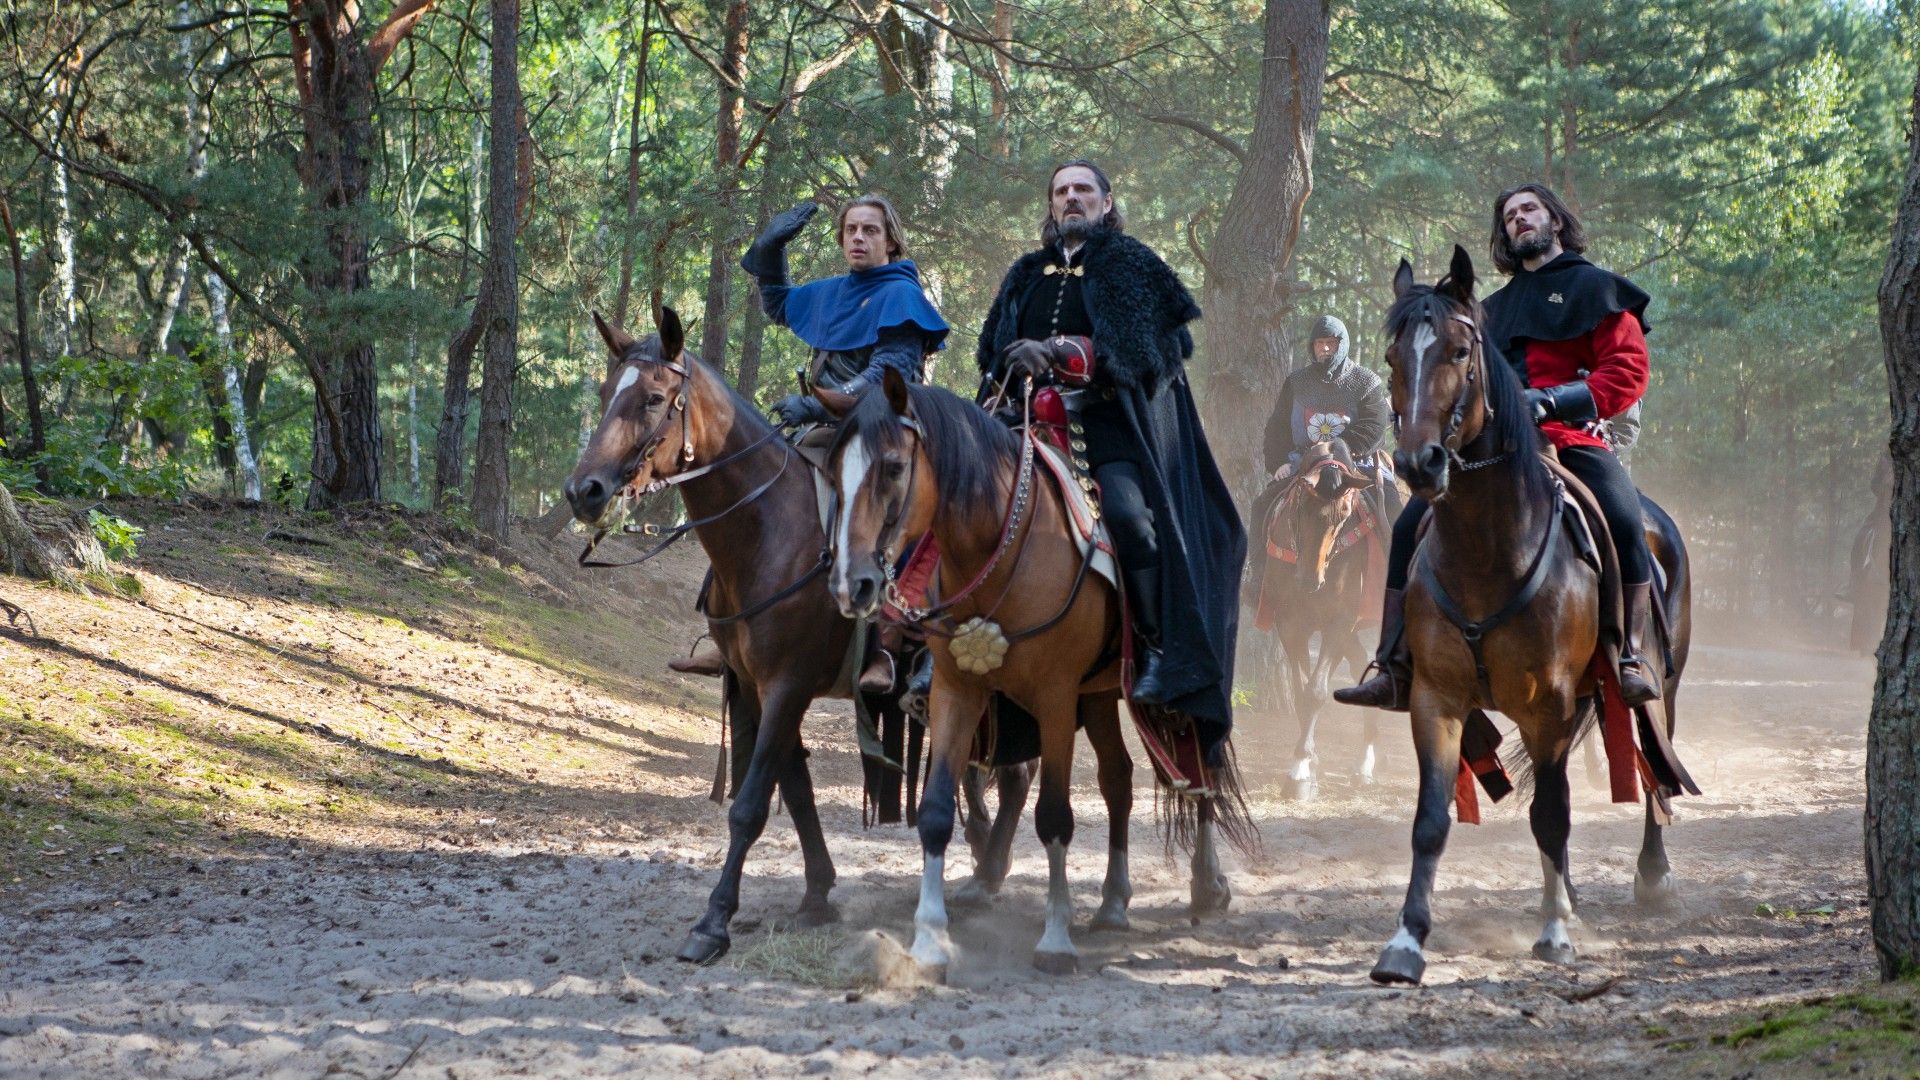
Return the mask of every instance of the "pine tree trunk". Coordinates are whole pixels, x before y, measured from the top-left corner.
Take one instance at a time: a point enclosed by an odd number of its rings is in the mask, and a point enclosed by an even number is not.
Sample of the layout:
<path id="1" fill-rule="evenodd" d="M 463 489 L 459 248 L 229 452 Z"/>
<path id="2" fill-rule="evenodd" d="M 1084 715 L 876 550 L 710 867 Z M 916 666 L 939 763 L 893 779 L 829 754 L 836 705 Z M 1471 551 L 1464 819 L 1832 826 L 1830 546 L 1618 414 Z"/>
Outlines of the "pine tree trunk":
<path id="1" fill-rule="evenodd" d="M 1920 127 L 1920 81 L 1917 77 L 1911 114 L 1909 157 L 1889 255 L 1879 291 L 1880 318 L 1892 407 L 1891 453 L 1893 470 L 1890 594 L 1868 734 L 1865 834 L 1875 950 L 1881 977 L 1891 979 L 1920 971 L 1920 812 Z"/>
<path id="2" fill-rule="evenodd" d="M 1289 329 L 1295 290 L 1289 272 L 1312 182 L 1312 157 L 1327 61 L 1330 12 L 1327 0 L 1268 0 L 1265 6 L 1264 54 L 1254 130 L 1234 189 L 1208 251 L 1204 295 L 1205 366 L 1209 372 L 1205 407 L 1210 443 L 1230 484 L 1248 488 L 1260 474 L 1261 427 L 1293 360 Z"/>
<path id="3" fill-rule="evenodd" d="M 472 357 L 484 334 L 484 326 L 472 319 L 450 339 L 442 400 L 442 412 L 435 440 L 435 476 L 433 506 L 442 511 L 463 494 L 465 478 L 464 440 L 466 420 L 470 410 Z M 487 169 L 485 125 L 477 119 L 473 124 L 468 179 L 468 247 L 476 255 L 481 249 L 485 202 L 481 180 Z M 463 270 L 463 289 L 467 277 Z"/>
<path id="4" fill-rule="evenodd" d="M 13 221 L 10 203 L 0 194 L 0 227 L 4 228 L 14 285 L 15 331 L 16 356 L 20 367 L 29 425 L 29 441 L 23 446 L 8 446 L 8 453 L 17 458 L 42 453 L 46 446 L 43 404 L 32 360 L 32 343 L 24 266 L 18 234 Z M 41 485 L 46 486 L 48 482 L 47 470 L 44 464 L 37 469 Z"/>
<path id="5" fill-rule="evenodd" d="M 642 129 L 641 118 L 646 98 L 649 69 L 651 0 L 643 4 L 634 86 L 628 128 L 628 146 L 624 204 L 625 215 L 621 252 L 620 282 L 614 309 L 616 325 L 627 326 L 632 288 L 638 229 L 638 197 L 641 177 Z"/>
<path id="6" fill-rule="evenodd" d="M 489 249 L 481 300 L 486 309 L 486 344 L 476 456 L 473 507 L 477 529 L 502 543 L 509 539 L 511 502 L 509 456 L 512 421 L 512 390 L 517 357 L 518 302 L 516 244 L 518 204 L 518 136 L 521 112 L 517 44 L 520 20 L 520 0 L 491 0 L 491 151 L 489 157 Z"/>
<path id="7" fill-rule="evenodd" d="M 735 215 L 741 123 L 745 104 L 742 84 L 748 40 L 748 6 L 745 0 L 728 0 L 726 14 L 716 130 L 715 179 L 717 188 L 701 341 L 701 358 L 723 369 L 729 328 L 729 300 L 739 224 Z"/>

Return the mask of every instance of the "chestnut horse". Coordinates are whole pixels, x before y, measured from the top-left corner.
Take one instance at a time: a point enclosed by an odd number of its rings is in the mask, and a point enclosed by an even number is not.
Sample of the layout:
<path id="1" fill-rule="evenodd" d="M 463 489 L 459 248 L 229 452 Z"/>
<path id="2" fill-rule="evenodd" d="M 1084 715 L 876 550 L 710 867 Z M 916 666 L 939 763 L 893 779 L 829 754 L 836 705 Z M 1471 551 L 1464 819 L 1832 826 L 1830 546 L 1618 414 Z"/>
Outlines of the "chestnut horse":
<path id="1" fill-rule="evenodd" d="M 890 600 L 890 572 L 904 541 L 927 535 L 939 545 L 938 591 L 943 622 L 963 626 L 962 633 L 931 633 L 935 669 L 928 724 L 929 777 L 920 809 L 923 873 L 911 955 L 930 976 L 943 978 L 952 956 L 944 891 L 944 858 L 954 827 L 956 782 L 967 768 L 983 716 L 996 692 L 1033 716 L 1039 728 L 1040 784 L 1034 819 L 1050 865 L 1045 927 L 1033 955 L 1034 966 L 1052 974 L 1077 970 L 1066 859 L 1075 824 L 1068 793 L 1076 729 L 1084 726 L 1096 755 L 1098 786 L 1109 813 L 1108 864 L 1092 930 L 1126 929 L 1131 895 L 1128 855 L 1133 763 L 1120 734 L 1120 599 L 1112 584 L 1093 572 L 1072 537 L 1068 507 L 1029 443 L 981 408 L 933 385 L 910 385 L 889 370 L 881 386 L 858 397 L 815 391 L 843 421 L 829 464 L 839 503 L 830 587 L 844 614 L 869 616 Z M 1195 915 L 1220 910 L 1231 899 L 1214 846 L 1215 800 L 1179 800 L 1194 834 L 1192 901 Z M 982 640 L 998 637 L 998 663 L 982 663 Z M 1007 628 L 969 636 L 964 626 L 975 619 Z"/>
<path id="2" fill-rule="evenodd" d="M 1567 964 L 1576 956 L 1567 926 L 1575 901 L 1568 864 L 1570 748 L 1587 730 L 1588 700 L 1597 692 L 1591 664 L 1601 637 L 1600 576 L 1582 557 L 1562 520 L 1558 487 L 1513 368 L 1485 347 L 1472 261 L 1457 245 L 1448 276 L 1436 286 L 1417 285 L 1404 259 L 1393 280 L 1395 299 L 1387 319 L 1392 402 L 1399 420 L 1396 470 L 1433 509 L 1406 595 L 1406 630 L 1413 658 L 1411 720 L 1419 771 L 1411 879 L 1396 931 L 1370 975 L 1379 983 L 1419 983 L 1424 971 L 1433 881 L 1447 836 L 1460 766 L 1462 727 L 1473 709 L 1496 709 L 1515 722 L 1535 783 L 1529 815 L 1543 870 L 1542 931 L 1532 950 L 1539 959 Z M 1666 609 L 1672 613 L 1672 664 L 1662 685 L 1668 735 L 1689 636 L 1688 561 L 1671 519 L 1644 498 L 1649 544 L 1666 577 Z M 1662 834 L 1667 788 L 1646 794 L 1646 823 L 1636 876 L 1636 897 L 1644 903 L 1664 900 L 1672 889 Z M 1477 650 L 1442 605 L 1481 620 Z"/>
<path id="3" fill-rule="evenodd" d="M 713 564 L 708 629 L 727 662 L 728 707 L 734 731 L 755 732 L 749 762 L 728 813 L 729 849 L 705 913 L 682 944 L 679 960 L 709 964 L 728 952 L 746 854 L 765 827 L 776 782 L 798 834 L 804 862 L 805 892 L 795 918 L 800 925 L 819 925 L 839 918 L 827 897 L 836 877 L 821 828 L 800 728 L 807 706 L 818 697 L 847 696 L 837 684 L 857 624 L 841 617 L 826 588 L 826 537 L 821 527 L 813 471 L 783 437 L 701 359 L 685 349 L 681 322 L 671 309 L 664 309 L 658 334 L 641 339 L 593 315 L 613 359 L 601 390 L 603 415 L 564 490 L 579 522 L 598 527 L 643 488 L 678 485 L 696 536 Z M 975 864 L 1004 875 L 1005 852 L 975 850 Z"/>
<path id="4" fill-rule="evenodd" d="M 1369 653 L 1359 634 L 1361 616 L 1379 610 L 1378 581 L 1370 596 L 1366 594 L 1369 545 L 1384 539 L 1366 539 L 1341 547 L 1341 536 L 1351 528 L 1375 480 L 1357 468 L 1342 446 L 1320 441 L 1304 451 L 1300 465 L 1273 506 L 1264 525 L 1266 568 L 1260 598 L 1260 617 L 1271 611 L 1284 669 L 1291 677 L 1291 695 L 1300 732 L 1289 780 L 1289 794 L 1304 801 L 1314 796 L 1320 775 L 1315 737 L 1318 719 L 1328 699 L 1328 680 L 1335 667 L 1343 660 L 1357 679 L 1365 669 Z M 1364 711 L 1364 755 L 1357 773 L 1362 783 L 1372 783 L 1378 712 Z M 1317 656 L 1310 647 L 1316 632 L 1321 638 Z M 1373 529 L 1383 533 L 1386 523 L 1376 522 Z"/>

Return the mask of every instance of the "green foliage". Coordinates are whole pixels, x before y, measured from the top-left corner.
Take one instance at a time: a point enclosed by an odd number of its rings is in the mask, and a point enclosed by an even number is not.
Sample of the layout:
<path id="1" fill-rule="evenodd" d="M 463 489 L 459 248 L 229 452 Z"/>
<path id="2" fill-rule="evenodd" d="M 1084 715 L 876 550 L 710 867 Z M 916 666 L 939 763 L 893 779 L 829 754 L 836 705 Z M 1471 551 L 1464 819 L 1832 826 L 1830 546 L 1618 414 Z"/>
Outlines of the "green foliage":
<path id="1" fill-rule="evenodd" d="M 137 557 L 137 542 L 145 530 L 116 515 L 109 515 L 96 507 L 88 510 L 88 522 L 91 533 L 100 544 L 110 560 L 125 561 Z"/>
<path id="2" fill-rule="evenodd" d="M 1654 376 L 1636 465 L 1650 488 L 1680 502 L 1712 570 L 1755 585 L 1702 597 L 1706 606 L 1775 603 L 1792 612 L 1823 603 L 1834 582 L 1804 567 L 1833 565 L 1845 549 L 1886 424 L 1873 306 L 1915 66 L 1912 5 L 1831 4 L 1825 0 L 1511 0 L 1435 6 L 1410 0 L 1362 0 L 1335 6 L 1311 197 L 1289 275 L 1297 316 L 1329 311 L 1347 319 L 1360 357 L 1378 356 L 1377 327 L 1394 262 L 1404 256 L 1431 275 L 1453 241 L 1484 251 L 1490 194 L 1513 181 L 1545 178 L 1573 197 L 1591 228 L 1595 260 L 1625 271 L 1654 293 Z M 1006 263 L 1032 244 L 1043 176 L 1055 161 L 1086 153 L 1108 164 L 1131 230 L 1155 246 L 1197 287 L 1207 279 L 1204 255 L 1254 133 L 1264 6 L 1242 0 L 1114 1 L 1089 20 L 1070 5 L 1013 5 L 1009 56 L 985 45 L 993 5 L 950 6 L 962 33 L 946 38 L 914 11 L 898 9 L 878 36 L 841 4 L 750 4 L 739 168 L 716 165 L 715 72 L 727 2 L 675 6 L 670 32 L 656 4 L 558 0 L 527 19 L 520 41 L 532 187 L 520 243 L 520 351 L 511 452 L 517 510 L 544 511 L 596 421 L 605 353 L 586 316 L 617 307 L 623 267 L 632 267 L 627 323 L 644 334 L 655 294 L 694 324 L 725 318 L 729 345 L 711 360 L 732 376 L 757 348 L 759 402 L 785 394 L 807 348 L 756 317 L 744 275 L 732 272 L 725 313 L 705 310 L 709 268 L 730 265 L 761 221 L 801 198 L 887 192 L 905 216 L 916 257 L 955 328 L 934 378 L 970 388 L 974 334 Z M 232 303 L 232 349 L 219 342 L 199 257 L 167 349 L 143 356 L 177 238 L 166 219 L 118 186 L 70 176 L 79 318 L 65 356 L 48 356 L 58 218 L 50 167 L 24 139 L 0 144 L 25 260 L 54 491 L 83 495 L 235 490 L 223 367 L 257 388 L 243 412 L 270 498 L 297 505 L 310 478 L 314 381 L 276 322 L 300 335 L 370 343 L 378 360 L 385 491 L 412 506 L 430 501 L 447 341 L 469 316 L 484 238 L 485 5 L 438 8 L 415 26 L 378 78 L 370 199 L 353 209 L 319 205 L 300 177 L 299 97 L 282 41 L 242 31 L 251 15 L 194 4 L 206 27 L 181 35 L 134 8 L 83 9 L 28 0 L 14 17 L 20 34 L 0 66 L 0 107 L 46 139 L 59 104 L 42 75 L 62 49 L 112 44 L 87 68 L 72 152 L 149 184 L 207 228 L 212 252 L 257 304 Z M 365 288 L 316 292 L 306 275 L 330 221 L 364 229 L 372 252 Z M 823 218 L 792 247 L 795 277 L 811 280 L 842 265 Z M 190 98 L 205 102 L 213 123 L 205 175 L 191 175 L 183 114 Z M 14 441 L 24 429 L 22 380 L 11 362 L 0 381 Z M 639 149 L 632 215 L 626 209 L 628 149 Z M 26 481 L 31 463 L 7 460 L 0 479 Z M 464 444 L 471 454 L 480 410 L 469 409 Z M 0 299 L 12 297 L 11 271 L 0 258 Z M 1207 403 L 1209 409 L 1267 409 L 1254 401 Z"/>

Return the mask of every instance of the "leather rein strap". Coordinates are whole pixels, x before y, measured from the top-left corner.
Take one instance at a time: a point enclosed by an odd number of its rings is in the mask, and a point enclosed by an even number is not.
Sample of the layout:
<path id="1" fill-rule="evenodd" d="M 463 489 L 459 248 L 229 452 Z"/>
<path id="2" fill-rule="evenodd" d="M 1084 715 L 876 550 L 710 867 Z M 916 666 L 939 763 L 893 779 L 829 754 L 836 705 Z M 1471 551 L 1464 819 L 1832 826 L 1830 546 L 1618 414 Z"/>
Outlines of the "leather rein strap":
<path id="1" fill-rule="evenodd" d="M 1564 510 L 1557 490 L 1550 507 L 1545 535 L 1528 572 L 1517 591 L 1498 611 L 1480 621 L 1471 620 L 1446 591 L 1423 544 L 1418 563 L 1420 580 L 1441 612 L 1462 634 L 1471 651 L 1484 704 L 1491 706 L 1493 702 L 1489 674 L 1484 657 L 1483 640 L 1486 634 L 1504 624 L 1529 606 L 1545 585 L 1553 562 L 1548 557 L 1559 537 Z"/>

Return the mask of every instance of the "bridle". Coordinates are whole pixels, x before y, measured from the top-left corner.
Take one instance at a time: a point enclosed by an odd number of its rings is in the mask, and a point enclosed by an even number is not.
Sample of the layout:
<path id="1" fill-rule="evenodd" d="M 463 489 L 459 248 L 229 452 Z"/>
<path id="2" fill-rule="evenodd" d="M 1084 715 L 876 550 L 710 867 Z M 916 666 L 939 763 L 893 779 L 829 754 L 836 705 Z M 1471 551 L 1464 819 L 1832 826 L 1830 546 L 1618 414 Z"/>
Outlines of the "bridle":
<path id="1" fill-rule="evenodd" d="M 1477 384 L 1480 395 L 1483 416 L 1481 434 L 1485 433 L 1485 424 L 1495 417 L 1484 369 L 1486 362 L 1483 333 L 1473 318 L 1464 312 L 1449 312 L 1450 319 L 1467 327 L 1473 333 L 1465 390 L 1456 395 L 1452 410 L 1442 432 L 1441 444 L 1447 454 L 1450 466 L 1471 472 L 1508 460 L 1512 451 L 1506 450 L 1482 459 L 1467 461 L 1462 454 L 1461 437 L 1469 398 Z"/>
<path id="2" fill-rule="evenodd" d="M 773 476 L 719 513 L 675 526 L 662 533 L 649 526 L 622 523 L 620 533 L 662 537 L 659 541 L 635 559 L 613 562 L 589 559 L 610 529 L 598 529 L 580 555 L 577 564 L 583 567 L 611 568 L 635 566 L 657 556 L 688 533 L 718 521 L 764 496 L 784 475 L 795 453 L 784 440 L 778 440 L 784 452 L 780 469 Z M 666 412 L 636 457 L 640 463 L 650 462 L 654 453 L 665 443 L 677 413 L 681 432 L 680 462 L 692 462 L 696 453 L 691 436 L 691 402 L 692 370 L 683 362 L 646 356 L 637 342 L 622 357 L 619 367 L 631 363 L 653 364 L 679 376 L 680 380 Z M 714 472 L 748 456 L 779 436 L 779 428 L 774 428 L 745 447 L 702 466 L 663 477 L 656 475 L 637 489 L 631 480 L 621 488 L 620 499 L 629 500 L 657 493 Z M 823 557 L 802 583 L 826 567 L 829 556 L 823 550 Z M 744 617 L 750 612 L 731 617 L 725 621 Z"/>

